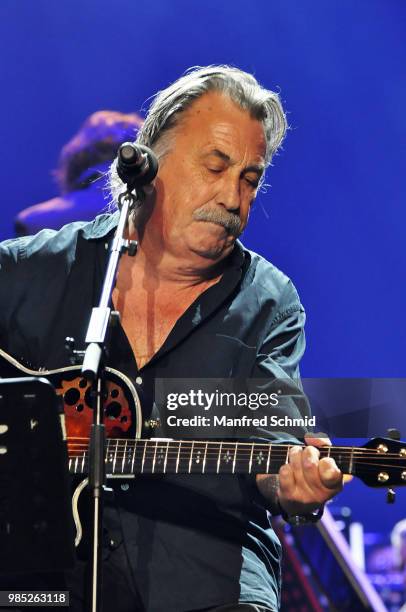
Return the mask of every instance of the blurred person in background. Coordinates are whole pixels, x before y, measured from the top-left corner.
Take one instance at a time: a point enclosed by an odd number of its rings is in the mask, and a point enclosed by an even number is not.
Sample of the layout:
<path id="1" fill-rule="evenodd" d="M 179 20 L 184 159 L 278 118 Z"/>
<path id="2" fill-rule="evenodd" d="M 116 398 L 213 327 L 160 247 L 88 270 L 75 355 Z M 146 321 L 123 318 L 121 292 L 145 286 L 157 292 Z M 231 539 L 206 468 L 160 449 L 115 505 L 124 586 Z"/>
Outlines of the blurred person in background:
<path id="1" fill-rule="evenodd" d="M 127 140 L 133 141 L 142 123 L 141 117 L 135 113 L 125 114 L 115 111 L 106 110 L 93 113 L 85 121 L 79 130 L 67 144 L 62 148 L 57 169 L 55 173 L 59 189 L 60 195 L 44 202 L 33 205 L 20 212 L 15 221 L 15 231 L 18 236 L 31 235 L 45 228 L 58 230 L 64 225 L 73 221 L 90 221 L 106 207 L 106 194 L 104 176 L 116 154 L 120 144 Z"/>
<path id="2" fill-rule="evenodd" d="M 394 565 L 403 576 L 403 605 L 400 612 L 406 612 L 406 519 L 404 519 L 395 524 L 391 534 L 391 542 L 394 554 Z"/>

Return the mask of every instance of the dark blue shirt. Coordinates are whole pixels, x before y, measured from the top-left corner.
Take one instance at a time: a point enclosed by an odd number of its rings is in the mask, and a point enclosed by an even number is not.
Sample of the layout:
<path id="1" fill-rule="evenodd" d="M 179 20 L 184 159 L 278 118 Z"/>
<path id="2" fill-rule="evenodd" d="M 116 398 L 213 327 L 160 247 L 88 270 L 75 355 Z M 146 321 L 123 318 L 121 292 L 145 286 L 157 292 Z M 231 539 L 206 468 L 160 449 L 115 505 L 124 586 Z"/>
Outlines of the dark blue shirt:
<path id="1" fill-rule="evenodd" d="M 188 475 L 141 476 L 128 487 L 114 486 L 127 549 L 144 607 L 151 612 L 178 612 L 237 602 L 256 602 L 277 610 L 279 603 L 280 575 L 280 544 L 270 525 L 266 502 L 257 489 L 253 477 L 240 475 Z M 191 305 L 177 322 L 162 347 L 146 366 L 139 370 L 123 329 L 118 327 L 112 340 L 111 365 L 121 369 L 135 381 L 144 402 L 145 417 L 149 418 L 151 389 L 156 378 L 262 378 L 264 382 L 282 378 L 300 379 L 298 365 L 304 350 L 304 312 L 293 284 L 284 274 L 260 256 L 245 249 L 237 242 L 219 282 L 208 289 Z M 68 365 L 64 342 L 65 336 L 74 336 L 79 348 L 83 345 L 91 307 L 98 302 L 111 237 L 117 223 L 117 215 L 100 215 L 93 223 L 72 223 L 58 231 L 44 230 L 35 236 L 7 241 L 0 245 L 0 347 L 18 359 L 23 359 L 35 368 L 55 368 Z M 269 433 L 266 438 L 281 438 L 281 434 Z"/>

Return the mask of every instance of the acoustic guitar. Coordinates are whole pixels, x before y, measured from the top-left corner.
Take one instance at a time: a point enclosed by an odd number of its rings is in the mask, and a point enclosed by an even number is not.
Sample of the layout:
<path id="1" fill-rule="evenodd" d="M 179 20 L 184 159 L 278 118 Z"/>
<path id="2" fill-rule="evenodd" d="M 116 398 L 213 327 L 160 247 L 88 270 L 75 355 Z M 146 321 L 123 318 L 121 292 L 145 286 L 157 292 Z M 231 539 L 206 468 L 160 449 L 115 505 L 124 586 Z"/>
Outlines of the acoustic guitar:
<path id="1" fill-rule="evenodd" d="M 155 438 L 141 439 L 143 421 L 140 401 L 132 381 L 116 369 L 107 367 L 106 372 L 104 403 L 104 421 L 106 432 L 105 472 L 108 478 L 132 478 L 141 474 L 276 474 L 281 466 L 286 463 L 291 444 L 225 441 L 217 440 L 182 440 Z M 34 370 L 27 367 L 0 349 L 0 376 L 5 377 L 38 376 L 47 378 L 53 385 L 63 404 L 70 474 L 87 476 L 88 471 L 88 444 L 93 417 L 91 384 L 81 376 L 81 365 L 49 370 Z M 332 457 L 342 472 L 360 478 L 367 486 L 389 488 L 406 484 L 406 442 L 381 437 L 372 439 L 360 447 L 338 446 L 326 446 L 319 449 L 321 457 Z M 86 477 L 77 487 L 73 496 L 73 513 L 77 531 L 76 544 L 80 542 L 82 532 L 78 510 L 78 498 L 88 482 Z"/>

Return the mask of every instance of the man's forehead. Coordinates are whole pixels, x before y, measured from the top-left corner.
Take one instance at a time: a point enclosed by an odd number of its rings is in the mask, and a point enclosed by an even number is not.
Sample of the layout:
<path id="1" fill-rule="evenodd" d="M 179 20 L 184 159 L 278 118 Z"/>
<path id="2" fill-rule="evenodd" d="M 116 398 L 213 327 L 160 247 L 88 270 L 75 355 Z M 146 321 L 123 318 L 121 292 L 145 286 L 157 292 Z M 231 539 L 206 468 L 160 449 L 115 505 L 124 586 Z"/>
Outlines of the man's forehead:
<path id="1" fill-rule="evenodd" d="M 250 157 L 254 157 L 258 164 L 264 163 L 266 147 L 266 142 L 262 123 L 256 119 L 252 118 L 248 111 L 242 109 L 228 96 L 219 92 L 208 92 L 195 101 L 185 113 L 179 127 L 179 132 L 183 132 L 185 137 L 189 137 L 199 143 L 205 153 L 220 151 L 226 155 L 233 153 L 228 150 L 229 145 L 233 146 L 248 147 L 250 151 Z"/>

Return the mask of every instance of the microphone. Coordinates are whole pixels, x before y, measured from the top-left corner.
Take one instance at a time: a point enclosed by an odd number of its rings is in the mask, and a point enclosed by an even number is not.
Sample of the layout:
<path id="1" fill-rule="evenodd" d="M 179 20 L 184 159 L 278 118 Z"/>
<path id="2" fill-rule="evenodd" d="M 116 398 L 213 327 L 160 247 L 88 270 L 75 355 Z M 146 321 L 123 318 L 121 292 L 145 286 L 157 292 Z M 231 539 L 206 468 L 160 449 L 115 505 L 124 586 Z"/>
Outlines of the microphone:
<path id="1" fill-rule="evenodd" d="M 157 158 L 151 149 L 143 145 L 130 142 L 125 142 L 118 148 L 117 161 L 117 171 L 118 175 L 123 182 L 127 184 L 127 187 L 131 190 L 138 186 L 141 187 L 151 183 L 158 171 L 158 162 Z"/>

